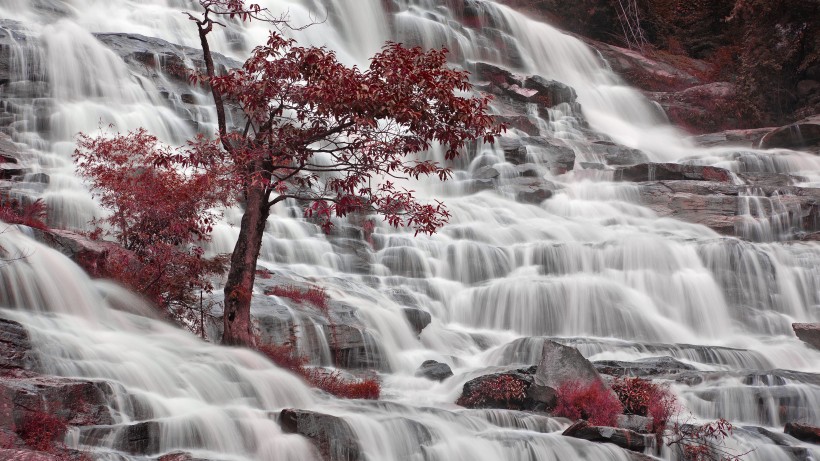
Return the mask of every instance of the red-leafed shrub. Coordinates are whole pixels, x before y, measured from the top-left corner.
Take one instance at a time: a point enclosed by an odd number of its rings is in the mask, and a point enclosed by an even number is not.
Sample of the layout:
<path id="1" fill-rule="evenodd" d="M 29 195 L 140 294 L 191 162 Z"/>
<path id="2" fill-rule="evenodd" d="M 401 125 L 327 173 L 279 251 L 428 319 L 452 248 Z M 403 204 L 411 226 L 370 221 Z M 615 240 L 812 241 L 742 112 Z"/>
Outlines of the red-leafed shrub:
<path id="1" fill-rule="evenodd" d="M 303 377 L 311 386 L 322 390 L 337 397 L 351 399 L 378 399 L 380 395 L 380 384 L 377 378 L 371 377 L 357 380 L 344 378 L 338 371 L 329 371 L 319 368 L 311 368 L 307 366 L 308 359 L 297 353 L 293 345 L 295 340 L 283 345 L 267 345 L 257 346 L 258 350 L 279 366 L 287 369 Z"/>
<path id="2" fill-rule="evenodd" d="M 677 411 L 677 400 L 668 388 L 645 379 L 628 377 L 616 379 L 612 386 L 624 408 L 624 413 L 653 417 L 653 429 L 657 434 L 664 430 L 670 417 Z"/>
<path id="3" fill-rule="evenodd" d="M 323 369 L 312 368 L 314 369 L 306 369 L 304 375 L 305 379 L 313 386 L 337 397 L 351 399 L 366 399 L 377 400 L 380 395 L 380 382 L 375 378 L 367 378 L 359 380 L 352 380 L 342 377 L 338 371 L 329 372 Z"/>
<path id="4" fill-rule="evenodd" d="M 573 381 L 567 381 L 559 386 L 557 390 L 557 404 L 553 412 L 557 416 L 563 416 L 574 420 L 581 419 L 588 420 L 591 424 L 601 426 L 614 426 L 618 415 L 623 413 L 623 406 L 614 393 L 598 382 L 584 383 Z"/>
<path id="5" fill-rule="evenodd" d="M 38 411 L 27 413 L 21 426 L 17 432 L 29 448 L 37 451 L 52 452 L 56 450 L 55 444 L 61 442 L 67 430 L 67 425 L 63 420 L 51 414 L 45 412 Z"/>
<path id="6" fill-rule="evenodd" d="M 287 298 L 297 303 L 308 303 L 312 304 L 324 312 L 326 312 L 328 307 L 328 297 L 324 289 L 320 288 L 311 287 L 304 291 L 292 286 L 277 286 L 265 291 L 265 295 L 270 295 Z"/>
<path id="7" fill-rule="evenodd" d="M 19 224 L 46 231 L 47 227 L 45 223 L 47 208 L 46 204 L 40 199 L 25 205 L 16 200 L 4 200 L 0 199 L 0 220 L 9 224 Z"/>
<path id="8" fill-rule="evenodd" d="M 726 420 L 722 418 L 702 425 L 676 422 L 666 436 L 666 445 L 680 450 L 680 454 L 685 461 L 742 461 L 750 451 L 738 454 L 726 447 L 725 440 L 733 433 L 733 425 Z"/>
<path id="9" fill-rule="evenodd" d="M 277 365 L 284 368 L 301 375 L 304 374 L 304 369 L 308 362 L 306 357 L 298 355 L 291 344 L 277 345 L 271 344 L 257 346 L 258 351 L 266 356 Z"/>
<path id="10" fill-rule="evenodd" d="M 468 392 L 460 397 L 456 403 L 459 405 L 470 408 L 479 408 L 489 406 L 499 406 L 510 409 L 520 409 L 524 399 L 526 398 L 526 388 L 523 382 L 512 375 L 502 374 L 482 381 L 479 385 L 474 387 Z"/>

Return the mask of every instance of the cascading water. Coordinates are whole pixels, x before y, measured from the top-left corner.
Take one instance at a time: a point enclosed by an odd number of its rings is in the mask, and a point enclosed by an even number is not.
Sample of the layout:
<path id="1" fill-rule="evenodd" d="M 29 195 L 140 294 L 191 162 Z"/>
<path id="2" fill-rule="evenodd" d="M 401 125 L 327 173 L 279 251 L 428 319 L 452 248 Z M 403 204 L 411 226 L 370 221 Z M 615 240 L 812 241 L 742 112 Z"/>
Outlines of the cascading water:
<path id="1" fill-rule="evenodd" d="M 743 199 L 737 240 L 700 225 L 664 218 L 642 204 L 637 186 L 610 182 L 608 175 L 558 174 L 552 164 L 539 162 L 541 145 L 525 144 L 533 170 L 525 172 L 507 162 L 503 147 L 481 146 L 461 159 L 452 184 L 414 184 L 422 195 L 444 196 L 453 218 L 437 235 L 423 238 L 378 225 L 369 242 L 323 234 L 288 203 L 274 210 L 259 263 L 286 280 L 309 281 L 326 289 L 335 306 L 347 307 L 362 327 L 363 360 L 380 368 L 384 389 L 382 402 L 342 402 L 314 393 L 293 376 L 251 352 L 213 346 L 150 317 L 140 301 L 117 287 L 91 280 L 67 259 L 12 228 L 0 234 L 0 246 L 9 256 L 25 256 L 0 268 L 0 305 L 5 315 L 28 328 L 45 373 L 113 382 L 114 427 L 70 433 L 71 442 L 110 459 L 129 459 L 115 445 L 117 431 L 135 422 L 157 421 L 161 440 L 152 456 L 180 449 L 213 460 L 312 459 L 319 455 L 304 437 L 283 434 L 271 415 L 285 407 L 314 409 L 346 419 L 368 459 L 485 460 L 628 460 L 627 451 L 559 436 L 567 422 L 543 416 L 460 409 L 453 404 L 468 379 L 510 366 L 536 363 L 543 337 L 558 338 L 594 360 L 633 360 L 670 355 L 713 378 L 674 388 L 697 418 L 727 417 L 738 423 L 776 428 L 793 419 L 820 425 L 820 384 L 813 372 L 820 370 L 820 355 L 791 336 L 791 322 L 820 320 L 820 246 L 804 243 L 780 243 L 799 231 L 801 210 L 788 196 L 764 197 L 750 188 Z M 194 48 L 181 51 L 188 62 L 198 59 L 196 30 L 181 11 L 196 4 L 187 0 L 4 0 L 0 6 L 0 39 L 10 54 L 9 83 L 1 87 L 0 104 L 12 120 L 0 127 L 25 149 L 25 165 L 32 174 L 47 173 L 48 183 L 18 182 L 10 193 L 42 195 L 50 206 L 52 225 L 80 229 L 100 211 L 71 170 L 74 134 L 114 123 L 120 131 L 144 126 L 168 143 L 179 144 L 198 131 L 212 132 L 214 118 L 205 93 L 187 87 L 187 106 L 166 73 L 154 68 L 149 79 L 113 50 L 119 37 L 94 33 L 130 34 L 139 43 L 154 37 Z M 561 140 L 575 153 L 575 164 L 601 160 L 586 143 L 591 134 L 642 151 L 650 160 L 716 166 L 740 173 L 790 173 L 811 184 L 820 174 L 818 158 L 801 152 L 695 147 L 665 122 L 657 108 L 610 72 L 596 53 L 578 40 L 492 1 L 469 1 L 474 16 L 467 27 L 457 13 L 433 0 L 397 0 L 388 12 L 381 1 L 269 0 L 257 2 L 275 13 L 287 12 L 293 25 L 321 22 L 293 34 L 301 44 L 331 46 L 345 63 L 362 65 L 387 40 L 451 49 L 456 63 L 472 70 L 479 61 L 560 81 L 575 88 L 581 109 L 564 103 L 544 113 L 530 106 L 525 113 L 542 135 Z M 300 316 L 260 289 L 254 313 L 262 320 L 274 306 L 299 325 L 300 349 L 313 352 L 315 363 L 327 364 L 330 356 L 322 319 Z M 238 60 L 267 36 L 263 23 L 234 24 L 214 35 L 214 49 Z M 792 455 L 751 431 L 739 431 L 732 442 L 752 460 L 787 460 Z M 527 173 L 555 185 L 551 199 L 530 205 L 514 198 Z M 419 364 L 429 358 L 450 364 L 456 375 L 441 384 L 412 376 Z M 229 209 L 208 250 L 213 253 L 229 252 L 236 237 L 236 213 Z M 418 337 L 403 316 L 407 307 L 432 313 L 432 322 Z M 487 166 L 497 170 L 492 189 L 475 193 L 474 179 Z M 508 110 L 500 100 L 494 108 L 501 114 Z M 524 135 L 513 129 L 507 140 Z"/>

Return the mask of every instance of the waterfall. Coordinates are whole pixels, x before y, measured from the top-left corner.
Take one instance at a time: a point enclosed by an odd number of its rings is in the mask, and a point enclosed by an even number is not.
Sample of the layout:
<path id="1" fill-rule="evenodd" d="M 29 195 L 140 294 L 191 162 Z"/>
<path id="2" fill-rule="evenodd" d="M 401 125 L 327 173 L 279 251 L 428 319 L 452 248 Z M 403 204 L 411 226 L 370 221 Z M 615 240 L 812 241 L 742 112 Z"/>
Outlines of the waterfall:
<path id="1" fill-rule="evenodd" d="M 535 414 L 463 409 L 454 404 L 467 380 L 511 366 L 532 366 L 546 337 L 575 346 L 590 360 L 633 360 L 671 356 L 711 378 L 695 384 L 673 383 L 673 389 L 696 419 L 726 417 L 739 424 L 781 430 L 785 422 L 799 420 L 820 426 L 820 354 L 792 336 L 792 322 L 820 322 L 820 245 L 792 240 L 803 228 L 801 204 L 790 194 L 769 195 L 750 187 L 739 194 L 735 238 L 699 223 L 665 217 L 642 201 L 639 185 L 613 181 L 611 169 L 584 169 L 581 164 L 601 162 L 591 140 L 620 145 L 652 161 L 725 168 L 731 172 L 734 186 L 744 185 L 743 174 L 786 174 L 802 177 L 805 186 L 820 180 L 819 158 L 801 151 L 697 146 L 668 123 L 659 108 L 616 76 L 595 51 L 577 39 L 492 0 L 453 1 L 421 0 L 256 0 L 275 15 L 286 14 L 296 30 L 288 31 L 302 45 L 329 46 L 345 64 L 363 67 L 386 40 L 450 49 L 452 65 L 475 71 L 478 62 L 561 82 L 575 89 L 578 105 L 561 104 L 545 111 L 531 105 L 522 109 L 538 137 L 513 128 L 496 146 L 477 145 L 456 162 L 454 179 L 447 183 L 413 182 L 421 197 L 442 197 L 452 214 L 449 223 L 434 236 L 416 236 L 378 222 L 369 242 L 362 241 L 353 222 L 337 221 L 340 234 L 328 236 L 301 215 L 295 202 L 278 204 L 270 217 L 259 264 L 275 275 L 271 282 L 260 281 L 254 296 L 254 316 L 271 325 L 288 318 L 299 325 L 300 350 L 312 352 L 314 363 L 328 365 L 331 354 L 325 336 L 326 320 L 290 308 L 285 300 L 264 294 L 264 284 L 283 280 L 321 286 L 341 313 L 355 320 L 363 361 L 377 368 L 383 385 L 381 402 L 343 401 L 322 394 L 252 351 L 215 346 L 163 322 L 140 298 L 109 282 L 93 280 L 61 253 L 35 241 L 24 228 L 0 223 L 0 280 L 0 315 L 25 325 L 44 373 L 110 383 L 114 422 L 109 428 L 72 431 L 66 441 L 106 459 L 147 459 L 117 450 L 116 434 L 137 423 L 157 422 L 161 436 L 150 457 L 181 450 L 209 460 L 316 460 L 318 451 L 305 437 L 284 433 L 274 417 L 284 407 L 313 410 L 344 419 L 369 460 L 629 460 L 631 455 L 619 448 L 560 436 L 568 421 Z M 0 127 L 23 152 L 22 163 L 31 174 L 45 173 L 50 181 L 10 183 L 12 194 L 43 198 L 49 206 L 51 226 L 84 231 L 101 212 L 84 184 L 74 175 L 71 157 L 76 132 L 95 133 L 113 123 L 119 131 L 144 127 L 167 143 L 180 144 L 198 132 L 212 133 L 215 116 L 202 89 L 182 87 L 160 68 L 123 58 L 122 47 L 144 46 L 158 63 L 171 43 L 187 65 L 198 59 L 196 30 L 183 12 L 195 10 L 195 0 L 5 0 L 0 3 L 0 51 L 10 55 L 9 83 L 0 84 Z M 213 46 L 225 63 L 241 61 L 269 33 L 266 24 L 230 22 L 213 34 Z M 729 442 L 752 460 L 790 460 L 790 454 L 751 429 L 740 429 Z M 227 210 L 208 247 L 209 254 L 228 253 L 237 237 L 238 210 Z M 456 376 L 440 383 L 413 376 L 417 367 L 428 358 L 449 364 Z M 543 156 L 554 147 L 542 139 L 556 140 L 572 157 L 568 174 Z M 419 336 L 404 317 L 407 307 L 431 313 L 432 321 Z M 522 194 L 548 187 L 550 199 L 524 200 Z M 528 159 L 525 165 L 513 164 L 510 142 Z M 511 111 L 499 97 L 492 108 L 500 116 Z M 440 160 L 444 154 L 433 149 L 423 155 Z M 819 449 L 806 447 L 811 456 L 820 457 Z M 480 179 L 491 168 L 497 175 Z"/>

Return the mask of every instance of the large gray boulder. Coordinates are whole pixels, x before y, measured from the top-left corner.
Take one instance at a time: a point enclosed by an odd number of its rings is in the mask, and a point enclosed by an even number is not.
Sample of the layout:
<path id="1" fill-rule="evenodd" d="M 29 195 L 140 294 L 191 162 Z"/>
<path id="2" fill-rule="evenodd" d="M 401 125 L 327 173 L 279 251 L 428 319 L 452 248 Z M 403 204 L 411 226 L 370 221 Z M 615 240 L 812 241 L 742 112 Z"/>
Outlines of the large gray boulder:
<path id="1" fill-rule="evenodd" d="M 311 440 L 316 446 L 324 461 L 358 461 L 364 459 L 354 431 L 342 418 L 317 412 L 295 409 L 284 409 L 279 416 L 279 422 L 284 432 L 299 434 Z"/>
<path id="2" fill-rule="evenodd" d="M 535 372 L 534 379 L 535 384 L 555 389 L 565 382 L 577 382 L 586 383 L 597 382 L 605 384 L 592 363 L 585 358 L 577 349 L 549 340 L 545 340 L 542 351 L 542 355 Z"/>

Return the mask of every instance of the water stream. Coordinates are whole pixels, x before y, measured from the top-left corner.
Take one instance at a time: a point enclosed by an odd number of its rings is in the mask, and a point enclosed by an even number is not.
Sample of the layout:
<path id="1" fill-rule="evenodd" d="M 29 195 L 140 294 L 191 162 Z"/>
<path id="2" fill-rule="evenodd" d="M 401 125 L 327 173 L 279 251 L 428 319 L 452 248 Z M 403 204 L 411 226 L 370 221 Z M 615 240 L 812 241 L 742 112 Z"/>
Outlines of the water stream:
<path id="1" fill-rule="evenodd" d="M 91 280 L 67 258 L 27 237 L 23 229 L 1 227 L 0 249 L 23 258 L 0 268 L 1 314 L 26 325 L 47 373 L 112 382 L 116 422 L 158 421 L 162 430 L 157 455 L 180 449 L 209 460 L 315 460 L 317 450 L 303 437 L 283 434 L 273 416 L 284 407 L 307 408 L 343 417 L 351 426 L 369 460 L 629 460 L 621 448 L 562 437 L 567 420 L 486 410 L 464 410 L 454 404 L 466 380 L 504 367 L 535 364 L 544 336 L 572 344 L 592 360 L 629 360 L 670 355 L 716 377 L 701 384 L 674 388 L 696 418 L 726 417 L 737 423 L 781 430 L 784 422 L 799 420 L 820 426 L 820 354 L 792 336 L 791 322 L 820 322 L 820 245 L 789 242 L 801 211 L 785 197 L 761 197 L 753 189 L 743 199 L 742 239 L 724 236 L 704 226 L 661 217 L 641 204 L 636 186 L 572 173 L 559 175 L 536 163 L 539 176 L 561 187 L 551 199 L 536 204 L 519 202 L 509 191 L 523 178 L 498 145 L 465 153 L 451 184 L 414 183 L 422 196 L 444 196 L 453 218 L 436 236 L 424 237 L 378 225 L 368 245 L 325 235 L 287 203 L 274 210 L 259 263 L 280 276 L 322 286 L 337 305 L 354 306 L 384 385 L 382 402 L 337 401 L 310 389 L 297 378 L 250 351 L 217 347 L 153 318 L 139 299 L 111 283 Z M 196 108 L 181 104 L 166 75 L 141 75 L 93 34 L 110 32 L 138 34 L 196 48 L 196 31 L 182 12 L 196 2 L 185 0 L 1 0 L 0 31 L 11 54 L 11 82 L 0 95 L 0 105 L 14 120 L 0 127 L 25 149 L 28 170 L 49 174 L 48 184 L 20 183 L 17 193 L 41 195 L 52 209 L 51 224 L 81 230 L 100 210 L 72 170 L 73 136 L 113 123 L 120 131 L 143 126 L 169 143 L 179 144 L 198 131 L 214 131 L 207 94 L 190 89 Z M 566 83 L 576 90 L 581 109 L 562 104 L 547 113 L 528 112 L 542 134 L 560 139 L 576 152 L 576 164 L 597 159 L 587 148 L 589 132 L 645 153 L 650 160 L 718 166 L 737 172 L 787 173 L 803 176 L 808 186 L 820 177 L 820 160 L 808 153 L 731 148 L 699 149 L 667 123 L 659 109 L 612 73 L 597 53 L 575 38 L 490 0 L 467 1 L 473 16 L 467 26 L 461 13 L 437 0 L 266 0 L 257 2 L 277 13 L 287 12 L 293 25 L 321 22 L 292 34 L 303 44 L 331 47 L 344 63 L 362 65 L 387 40 L 451 49 L 454 63 L 470 70 L 480 61 Z M 264 24 L 234 24 L 213 35 L 215 50 L 239 61 L 268 34 Z M 754 460 L 792 460 L 792 455 L 754 432 L 740 430 L 730 442 Z M 117 452 L 112 437 L 91 437 L 75 431 L 70 440 L 106 459 L 149 459 Z M 229 209 L 208 250 L 212 253 L 229 252 L 236 237 L 237 211 Z M 328 362 L 327 343 L 320 340 L 322 324 L 301 318 L 302 347 L 318 349 L 314 362 Z M 413 376 L 418 365 L 429 358 L 450 364 L 456 375 L 442 384 Z M 408 306 L 432 313 L 432 323 L 417 337 L 403 315 Z M 472 176 L 488 164 L 500 172 L 492 190 L 474 191 Z M 800 371 L 785 378 L 754 379 L 775 369 Z M 268 303 L 284 306 L 287 302 L 259 294 Z M 809 455 L 820 460 L 820 449 L 807 447 Z"/>

